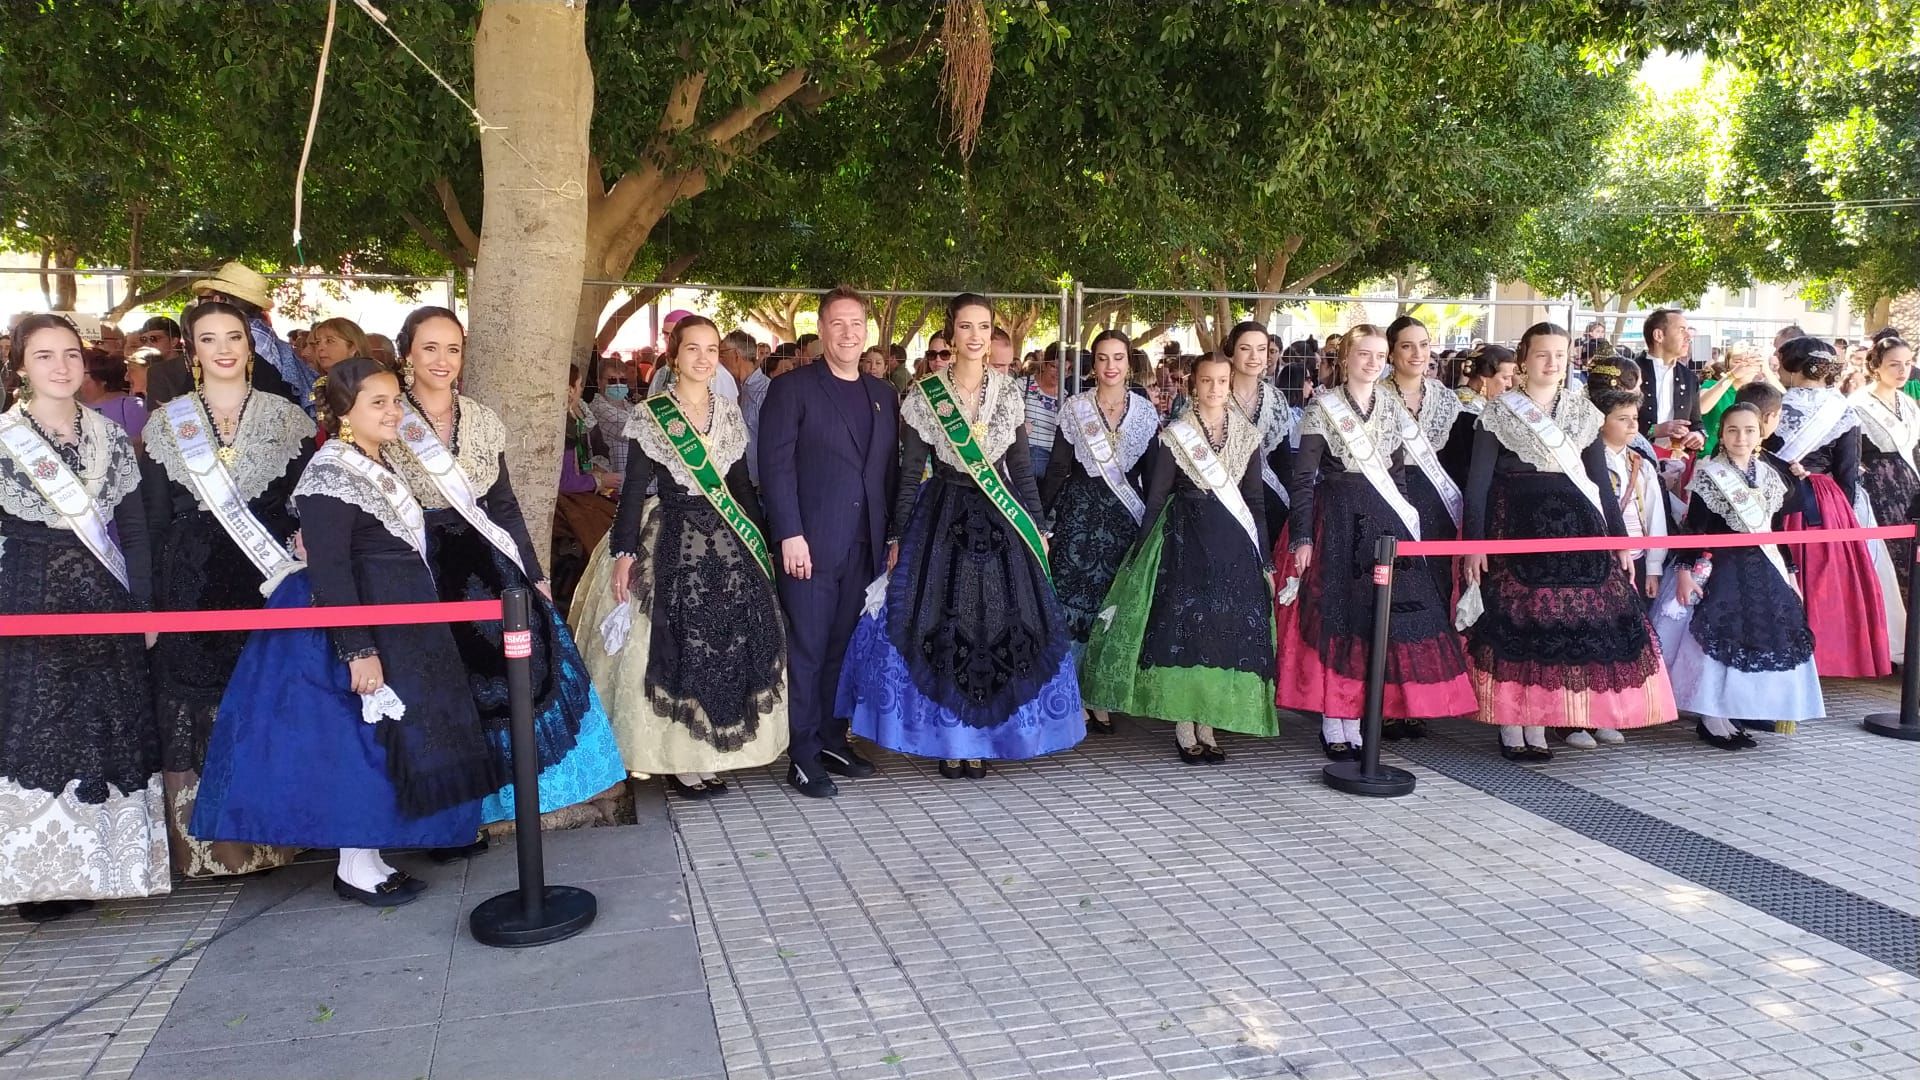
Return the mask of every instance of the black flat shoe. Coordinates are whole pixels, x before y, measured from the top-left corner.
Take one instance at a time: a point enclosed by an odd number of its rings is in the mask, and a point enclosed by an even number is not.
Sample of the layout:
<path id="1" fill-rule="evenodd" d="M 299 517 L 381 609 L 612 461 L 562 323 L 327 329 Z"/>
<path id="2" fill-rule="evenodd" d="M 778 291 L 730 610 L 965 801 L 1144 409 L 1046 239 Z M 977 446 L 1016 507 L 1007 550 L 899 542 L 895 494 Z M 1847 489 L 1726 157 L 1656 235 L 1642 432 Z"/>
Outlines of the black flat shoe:
<path id="1" fill-rule="evenodd" d="M 1743 729 L 1738 731 L 1734 737 L 1742 748 L 1751 748 L 1758 746 L 1758 741 L 1753 738 L 1750 733 Z"/>
<path id="2" fill-rule="evenodd" d="M 1196 744 L 1193 748 L 1189 748 L 1179 745 L 1176 741 L 1176 747 L 1181 761 L 1189 765 L 1199 765 L 1205 763 L 1204 748 Z"/>
<path id="3" fill-rule="evenodd" d="M 1746 748 L 1744 744 L 1735 736 L 1722 736 L 1716 735 L 1707 730 L 1703 722 L 1696 722 L 1696 734 L 1700 740 L 1719 749 L 1731 751 Z"/>
<path id="4" fill-rule="evenodd" d="M 396 870 L 386 880 L 407 892 L 414 894 L 422 893 L 428 889 L 428 883 L 404 871 Z"/>
<path id="5" fill-rule="evenodd" d="M 970 759 L 964 763 L 964 772 L 966 777 L 970 779 L 984 779 L 988 772 L 982 759 Z"/>
<path id="6" fill-rule="evenodd" d="M 849 778 L 860 779 L 871 777 L 876 774 L 876 766 L 849 747 L 844 748 L 823 750 L 818 757 L 818 763 L 830 773 Z"/>
<path id="7" fill-rule="evenodd" d="M 790 765 L 788 783 L 803 796 L 810 798 L 823 799 L 835 797 L 838 793 L 837 785 L 824 773 L 811 775 L 805 772 L 797 765 Z"/>
<path id="8" fill-rule="evenodd" d="M 1347 761 L 1355 759 L 1354 748 L 1345 741 L 1329 743 L 1323 732 L 1319 737 L 1321 746 L 1326 757 L 1332 761 Z"/>
<path id="9" fill-rule="evenodd" d="M 704 785 L 711 795 L 722 795 L 728 793 L 730 788 L 727 782 L 721 776 L 703 780 Z"/>
<path id="10" fill-rule="evenodd" d="M 22 920 L 33 923 L 44 923 L 54 921 L 84 911 L 92 909 L 95 905 L 95 901 L 82 899 L 61 899 L 52 901 L 24 902 L 17 905 L 17 913 Z"/>
<path id="11" fill-rule="evenodd" d="M 1551 761 L 1555 754 L 1549 747 L 1528 745 L 1523 748 L 1525 761 L 1544 762 Z"/>
<path id="12" fill-rule="evenodd" d="M 470 844 L 461 846 L 429 849 L 428 854 L 430 859 L 437 864 L 447 864 L 463 859 L 469 859 L 487 851 L 490 843 L 484 836 Z"/>
<path id="13" fill-rule="evenodd" d="M 395 880 L 403 875 L 397 872 L 370 891 L 358 889 L 336 876 L 334 880 L 334 891 L 339 898 L 358 902 L 371 907 L 382 908 L 403 906 L 416 900 L 423 889 L 411 889 Z"/>
<path id="14" fill-rule="evenodd" d="M 938 767 L 939 774 L 945 779 L 963 779 L 967 774 L 966 766 L 961 760 L 942 760 Z"/>
<path id="15" fill-rule="evenodd" d="M 1381 735 L 1386 741 L 1399 741 L 1404 738 L 1411 737 L 1407 730 L 1406 722 L 1399 720 L 1387 720 L 1382 723 Z"/>
<path id="16" fill-rule="evenodd" d="M 1116 726 L 1109 720 L 1103 721 L 1089 713 L 1087 717 L 1087 728 L 1090 733 L 1105 735 L 1111 735 L 1116 733 Z"/>
<path id="17" fill-rule="evenodd" d="M 681 797 L 691 799 L 703 799 L 714 793 L 712 788 L 704 782 L 689 785 L 672 775 L 666 777 L 668 788 Z"/>
<path id="18" fill-rule="evenodd" d="M 1523 745 L 1518 747 L 1510 746 L 1501 741 L 1498 745 L 1502 756 L 1508 761 L 1522 761 L 1533 760 L 1529 755 L 1528 748 Z"/>
<path id="19" fill-rule="evenodd" d="M 1418 719 L 1409 719 L 1402 722 L 1405 739 L 1421 739 L 1426 737 L 1428 733 L 1426 721 Z"/>
<path id="20" fill-rule="evenodd" d="M 1207 764 L 1213 765 L 1227 761 L 1227 755 L 1219 747 L 1209 744 L 1200 744 L 1203 756 Z"/>

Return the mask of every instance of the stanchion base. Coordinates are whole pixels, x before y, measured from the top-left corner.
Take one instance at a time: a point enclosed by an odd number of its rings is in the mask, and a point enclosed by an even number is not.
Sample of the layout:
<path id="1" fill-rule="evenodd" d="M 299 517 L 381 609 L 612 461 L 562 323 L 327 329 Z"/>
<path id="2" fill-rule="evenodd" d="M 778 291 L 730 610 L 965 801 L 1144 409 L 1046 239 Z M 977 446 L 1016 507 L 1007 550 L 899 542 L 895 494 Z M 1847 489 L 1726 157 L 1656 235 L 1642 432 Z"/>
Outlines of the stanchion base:
<path id="1" fill-rule="evenodd" d="M 1896 739 L 1911 741 L 1920 741 L 1920 725 L 1903 725 L 1901 715 L 1897 713 L 1870 714 L 1863 718 L 1862 725 L 1863 729 L 1873 734 Z"/>
<path id="2" fill-rule="evenodd" d="M 1322 777 L 1327 786 L 1349 794 L 1378 797 L 1397 797 L 1409 794 L 1415 789 L 1416 781 L 1414 774 L 1404 770 L 1380 764 L 1372 776 L 1364 774 L 1362 763 L 1350 761 L 1333 762 L 1324 767 Z"/>
<path id="3" fill-rule="evenodd" d="M 476 941 L 493 947 L 512 948 L 539 946 L 563 940 L 579 933 L 591 925 L 597 913 L 597 901 L 592 893 L 576 887 L 549 885 L 544 890 L 543 919 L 537 924 L 530 924 L 524 920 L 520 892 L 516 890 L 494 896 L 478 905 L 470 915 L 470 929 Z"/>

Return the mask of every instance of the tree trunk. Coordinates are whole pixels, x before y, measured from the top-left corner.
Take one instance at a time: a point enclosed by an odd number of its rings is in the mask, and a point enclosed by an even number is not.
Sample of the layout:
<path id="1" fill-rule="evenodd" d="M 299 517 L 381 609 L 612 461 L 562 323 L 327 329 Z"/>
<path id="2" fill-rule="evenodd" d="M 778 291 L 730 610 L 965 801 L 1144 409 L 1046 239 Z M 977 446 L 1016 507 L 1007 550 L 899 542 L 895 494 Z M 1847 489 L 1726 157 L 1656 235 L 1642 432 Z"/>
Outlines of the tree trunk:
<path id="1" fill-rule="evenodd" d="M 1894 326 L 1906 340 L 1912 341 L 1911 335 L 1920 334 L 1920 291 L 1914 291 L 1891 299 L 1888 304 L 1887 319 L 1877 328 L 1870 326 L 1869 330 Z"/>
<path id="2" fill-rule="evenodd" d="M 482 11 L 474 41 L 474 88 L 479 111 L 501 129 L 481 135 L 485 193 L 484 217 L 471 291 L 470 361 L 465 389 L 500 413 L 508 430 L 506 459 L 536 552 L 548 560 L 563 438 L 565 405 L 587 249 L 587 203 L 579 183 L 588 174 L 588 132 L 593 106 L 593 78 L 585 47 L 585 5 L 535 4 L 490 0 Z"/>

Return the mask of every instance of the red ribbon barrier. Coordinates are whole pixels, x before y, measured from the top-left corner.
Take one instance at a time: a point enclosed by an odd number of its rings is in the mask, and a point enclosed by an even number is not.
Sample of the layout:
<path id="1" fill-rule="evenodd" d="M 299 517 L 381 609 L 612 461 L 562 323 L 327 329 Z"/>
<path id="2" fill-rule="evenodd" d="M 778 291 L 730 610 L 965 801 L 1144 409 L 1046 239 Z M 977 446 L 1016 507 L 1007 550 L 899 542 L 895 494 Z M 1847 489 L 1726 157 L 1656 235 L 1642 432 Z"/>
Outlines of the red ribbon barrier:
<path id="1" fill-rule="evenodd" d="M 1397 546 L 1398 555 L 1448 556 L 1474 554 L 1501 555 L 1586 551 L 1740 547 L 1768 544 L 1820 544 L 1879 539 L 1905 539 L 1917 536 L 1914 524 L 1851 529 L 1790 531 L 1743 534 L 1684 534 L 1654 537 L 1614 537 L 1608 536 L 1487 540 L 1401 541 Z"/>
<path id="2" fill-rule="evenodd" d="M 502 607 L 500 601 L 465 601 L 374 605 L 208 611 L 16 615 L 0 616 L 0 637 L 271 630 L 357 626 L 394 625 L 502 620 Z"/>

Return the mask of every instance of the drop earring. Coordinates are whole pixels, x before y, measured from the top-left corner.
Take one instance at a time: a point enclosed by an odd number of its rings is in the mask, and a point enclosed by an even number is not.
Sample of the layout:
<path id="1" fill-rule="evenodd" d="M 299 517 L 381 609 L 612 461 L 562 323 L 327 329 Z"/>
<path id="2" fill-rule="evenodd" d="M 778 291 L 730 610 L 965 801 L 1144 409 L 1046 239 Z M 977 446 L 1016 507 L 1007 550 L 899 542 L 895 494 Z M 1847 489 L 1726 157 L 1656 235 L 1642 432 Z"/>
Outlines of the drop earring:
<path id="1" fill-rule="evenodd" d="M 401 376 L 403 388 L 410 391 L 413 387 L 415 381 L 414 368 L 410 360 L 403 362 L 401 370 Z"/>
<path id="2" fill-rule="evenodd" d="M 338 437 L 348 443 L 352 443 L 354 438 L 354 429 L 349 419 L 342 418 L 339 425 Z"/>

